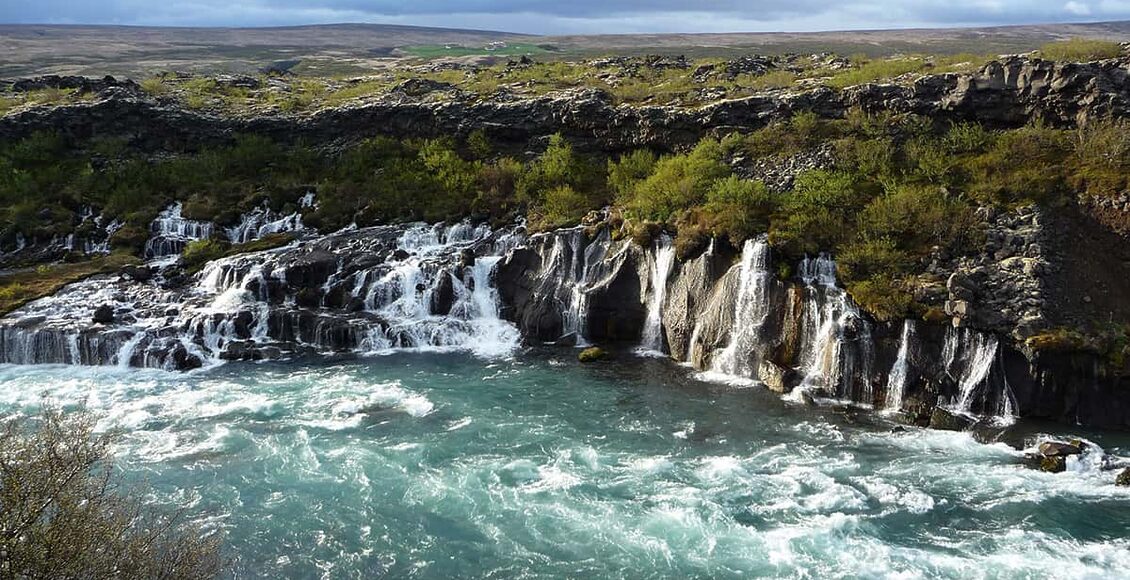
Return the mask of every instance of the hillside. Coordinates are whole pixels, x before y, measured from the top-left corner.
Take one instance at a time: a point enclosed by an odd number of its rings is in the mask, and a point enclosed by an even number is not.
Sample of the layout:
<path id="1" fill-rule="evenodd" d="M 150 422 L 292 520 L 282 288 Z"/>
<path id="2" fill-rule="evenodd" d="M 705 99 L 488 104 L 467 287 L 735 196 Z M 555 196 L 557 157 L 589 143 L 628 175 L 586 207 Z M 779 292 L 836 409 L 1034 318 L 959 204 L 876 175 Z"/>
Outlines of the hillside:
<path id="1" fill-rule="evenodd" d="M 0 44 L 6 55 L 0 63 L 0 79 L 48 74 L 115 75 L 138 78 L 165 71 L 250 73 L 279 62 L 304 75 L 360 74 L 399 65 L 405 60 L 445 58 L 491 62 L 527 53 L 541 59 L 560 59 L 610 54 L 685 54 L 691 57 L 730 57 L 751 52 L 766 54 L 831 52 L 880 56 L 902 53 L 956 54 L 961 53 L 992 54 L 1026 52 L 1050 41 L 1079 37 L 1113 40 L 1130 39 L 1130 22 L 1065 24 L 962 29 L 889 30 L 801 33 L 659 34 L 570 36 L 549 37 L 498 32 L 368 24 L 350 24 L 263 28 L 169 28 L 108 26 L 0 25 Z"/>

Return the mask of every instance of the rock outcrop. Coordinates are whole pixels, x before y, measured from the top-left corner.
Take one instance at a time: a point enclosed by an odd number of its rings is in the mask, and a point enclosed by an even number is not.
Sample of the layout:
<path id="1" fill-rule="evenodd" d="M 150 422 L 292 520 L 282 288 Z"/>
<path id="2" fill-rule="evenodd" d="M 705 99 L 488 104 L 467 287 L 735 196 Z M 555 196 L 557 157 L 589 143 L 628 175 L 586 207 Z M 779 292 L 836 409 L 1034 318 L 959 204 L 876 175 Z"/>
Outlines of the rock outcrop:
<path id="1" fill-rule="evenodd" d="M 560 133 L 581 148 L 611 152 L 643 147 L 671 150 L 693 144 L 703 136 L 736 130 L 751 130 L 803 110 L 827 117 L 842 117 L 849 108 L 858 107 L 868 111 L 911 112 L 943 120 L 976 120 L 991 126 L 1016 127 L 1036 118 L 1059 125 L 1074 125 L 1087 119 L 1130 114 L 1130 60 L 1124 58 L 1086 63 L 1056 63 L 1028 57 L 1008 57 L 971 74 L 925 75 L 908 84 L 869 84 L 838 90 L 821 87 L 798 92 L 778 91 L 696 107 L 616 105 L 609 94 L 596 89 L 578 89 L 537 97 L 512 99 L 484 98 L 452 92 L 445 98 L 419 98 L 447 87 L 417 83 L 360 103 L 298 115 L 274 112 L 239 117 L 187 109 L 146 95 L 131 81 L 59 79 L 16 81 L 21 86 L 86 84 L 95 98 L 88 102 L 19 111 L 0 118 L 0 139 L 18 139 L 37 131 L 50 130 L 81 136 L 127 136 L 133 145 L 150 151 L 226 141 L 240 133 L 255 133 L 283 142 L 340 143 L 376 135 L 402 137 L 463 136 L 481 128 L 498 145 L 522 152 L 547 135 Z"/>

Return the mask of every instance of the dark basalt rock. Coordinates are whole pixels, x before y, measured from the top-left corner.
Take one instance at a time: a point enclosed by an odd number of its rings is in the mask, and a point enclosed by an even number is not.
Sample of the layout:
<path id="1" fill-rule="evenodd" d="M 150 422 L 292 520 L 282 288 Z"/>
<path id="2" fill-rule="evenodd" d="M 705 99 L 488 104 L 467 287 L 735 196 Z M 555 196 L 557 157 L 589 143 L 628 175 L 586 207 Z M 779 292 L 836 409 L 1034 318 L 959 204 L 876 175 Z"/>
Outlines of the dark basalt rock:
<path id="1" fill-rule="evenodd" d="M 115 316 L 115 311 L 112 305 L 104 304 L 95 309 L 92 319 L 93 323 L 104 324 L 110 324 L 114 322 Z"/>
<path id="2" fill-rule="evenodd" d="M 932 429 L 955 431 L 964 431 L 969 429 L 976 423 L 976 419 L 949 410 L 941 406 L 934 408 L 929 425 Z"/>
<path id="3" fill-rule="evenodd" d="M 136 282 L 148 282 L 153 276 L 153 271 L 147 267 L 132 265 L 127 265 L 122 267 L 121 271 L 121 275 Z"/>
<path id="4" fill-rule="evenodd" d="M 433 289 L 430 308 L 433 315 L 445 315 L 449 314 L 455 300 L 454 287 L 451 272 L 444 272 L 440 274 L 437 284 Z"/>

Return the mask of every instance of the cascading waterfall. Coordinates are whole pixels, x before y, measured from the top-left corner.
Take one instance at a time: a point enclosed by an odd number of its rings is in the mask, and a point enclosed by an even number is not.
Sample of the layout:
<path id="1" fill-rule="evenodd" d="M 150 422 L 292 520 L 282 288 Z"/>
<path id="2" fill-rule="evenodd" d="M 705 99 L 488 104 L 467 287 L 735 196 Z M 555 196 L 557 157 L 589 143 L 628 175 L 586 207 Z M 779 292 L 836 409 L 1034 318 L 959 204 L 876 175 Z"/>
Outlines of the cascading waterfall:
<path id="1" fill-rule="evenodd" d="M 769 293 L 773 277 L 770 267 L 770 250 L 766 237 L 755 240 L 748 240 L 744 243 L 739 273 L 740 283 L 734 306 L 734 316 L 728 345 L 712 359 L 711 372 L 743 378 L 754 378 L 756 370 L 752 360 L 759 338 L 759 332 L 770 310 Z"/>
<path id="2" fill-rule="evenodd" d="M 183 205 L 177 202 L 162 211 L 151 224 L 150 229 L 152 235 L 146 244 L 145 251 L 146 258 L 155 258 L 179 254 L 189 242 L 210 238 L 213 231 L 213 223 L 187 219 L 182 216 Z"/>
<path id="3" fill-rule="evenodd" d="M 663 355 L 662 315 L 667 283 L 675 256 L 675 250 L 670 236 L 664 234 L 656 241 L 651 257 L 649 271 L 649 285 L 650 291 L 647 304 L 647 315 L 642 335 L 642 340 L 638 352 L 644 354 Z"/>
<path id="4" fill-rule="evenodd" d="M 891 413 L 901 410 L 909 377 L 911 345 L 915 335 L 915 326 L 913 321 L 908 319 L 904 321 L 900 344 L 896 359 L 888 376 L 886 398 L 884 408 Z"/>
<path id="5" fill-rule="evenodd" d="M 869 325 L 845 291 L 837 286 L 835 263 L 829 256 L 822 255 L 815 258 L 805 258 L 798 267 L 798 274 L 805 285 L 802 324 L 803 345 L 801 358 L 804 377 L 800 391 L 820 390 L 835 398 L 855 400 L 868 405 L 872 404 L 872 391 L 870 383 L 866 379 L 857 398 L 852 391 L 855 375 L 868 376 L 872 357 L 872 344 Z"/>
<path id="6" fill-rule="evenodd" d="M 163 291 L 157 281 L 146 283 L 123 278 L 94 278 L 70 285 L 58 294 L 30 303 L 0 323 L 0 361 L 25 364 L 50 363 L 188 368 L 229 358 L 258 358 L 313 351 L 379 351 L 391 348 L 432 348 L 463 349 L 488 357 L 505 356 L 520 340 L 516 327 L 500 318 L 499 300 L 493 277 L 499 261 L 498 250 L 512 248 L 521 238 L 520 227 L 496 234 L 487 227 L 461 223 L 449 227 L 418 225 L 407 229 L 383 227 L 347 231 L 274 249 L 209 262 L 191 286 Z M 95 307 L 116 304 L 113 323 L 90 324 Z M 171 212 L 161 232 L 201 233 L 175 224 L 177 212 Z M 331 296 L 336 300 L 355 299 L 357 307 L 325 306 Z M 387 257 L 373 260 L 374 253 Z"/>
<path id="7" fill-rule="evenodd" d="M 982 414 L 1007 420 L 1015 416 L 1016 406 L 1015 399 L 1003 368 L 1003 354 L 996 336 L 967 329 L 951 329 L 947 333 L 943 349 L 946 372 L 957 384 L 958 393 L 952 410 L 969 415 L 976 414 L 979 408 Z"/>
<path id="8" fill-rule="evenodd" d="M 226 230 L 227 237 L 232 243 L 241 244 L 256 240 L 268 235 L 286 232 L 301 231 L 304 227 L 302 221 L 301 213 L 295 212 L 285 215 L 274 212 L 268 205 L 264 205 L 242 215 L 240 224 Z"/>

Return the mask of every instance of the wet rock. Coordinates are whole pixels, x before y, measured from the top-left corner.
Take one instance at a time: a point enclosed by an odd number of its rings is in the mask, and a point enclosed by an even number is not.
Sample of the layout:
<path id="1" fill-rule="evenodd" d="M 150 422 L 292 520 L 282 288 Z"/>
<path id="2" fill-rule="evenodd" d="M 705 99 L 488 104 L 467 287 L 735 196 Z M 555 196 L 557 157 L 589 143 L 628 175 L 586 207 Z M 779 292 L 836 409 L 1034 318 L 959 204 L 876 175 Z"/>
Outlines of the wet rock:
<path id="1" fill-rule="evenodd" d="M 795 383 L 796 377 L 796 372 L 792 369 L 786 368 L 776 364 L 771 361 L 766 360 L 761 362 L 758 369 L 759 380 L 771 391 L 783 394 L 791 391 Z"/>
<path id="2" fill-rule="evenodd" d="M 578 360 L 583 363 L 595 362 L 609 359 L 610 357 L 608 353 L 603 349 L 599 347 L 590 347 L 581 351 L 578 356 Z"/>
<path id="3" fill-rule="evenodd" d="M 1071 442 L 1047 441 L 1040 444 L 1038 448 L 1039 454 L 1046 457 L 1065 457 L 1071 455 L 1077 455 L 1083 453 L 1083 443 L 1076 441 Z"/>
<path id="4" fill-rule="evenodd" d="M 974 425 L 975 419 L 965 415 L 951 411 L 943 407 L 938 406 L 934 409 L 931 415 L 929 427 L 935 429 L 953 431 L 963 431 L 968 429 Z"/>
<path id="5" fill-rule="evenodd" d="M 136 282 L 148 282 L 153 276 L 153 272 L 150 268 L 134 265 L 127 265 L 122 267 L 120 272 L 123 277 Z"/>
<path id="6" fill-rule="evenodd" d="M 470 267 L 474 266 L 476 260 L 475 251 L 469 248 L 464 248 L 460 253 L 460 265 L 464 268 Z"/>
<path id="7" fill-rule="evenodd" d="M 1044 456 L 1039 458 L 1039 470 L 1052 473 L 1058 473 L 1066 471 L 1066 458 L 1062 456 Z"/>
<path id="8" fill-rule="evenodd" d="M 454 283 L 450 272 L 442 272 L 439 276 L 436 284 L 431 295 L 431 299 L 430 310 L 433 315 L 445 315 L 449 314 L 455 301 Z"/>
<path id="9" fill-rule="evenodd" d="M 104 304 L 95 309 L 92 319 L 94 323 L 103 324 L 110 324 L 114 322 L 115 312 L 114 307 L 108 304 Z"/>
<path id="10" fill-rule="evenodd" d="M 1119 486 L 1130 486 L 1130 468 L 1125 468 L 1117 477 L 1115 483 Z"/>

